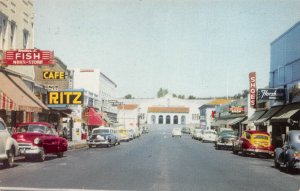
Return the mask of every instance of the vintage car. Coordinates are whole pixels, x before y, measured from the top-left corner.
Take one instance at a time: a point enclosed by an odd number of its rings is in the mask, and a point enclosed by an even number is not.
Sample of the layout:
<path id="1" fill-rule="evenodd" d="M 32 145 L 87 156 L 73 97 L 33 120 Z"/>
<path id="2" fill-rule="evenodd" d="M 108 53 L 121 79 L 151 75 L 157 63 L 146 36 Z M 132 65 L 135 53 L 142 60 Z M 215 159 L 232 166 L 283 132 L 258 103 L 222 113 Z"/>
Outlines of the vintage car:
<path id="1" fill-rule="evenodd" d="M 274 149 L 272 145 L 271 144 L 270 136 L 268 133 L 260 131 L 253 130 L 249 130 L 243 132 L 240 138 L 234 141 L 233 140 L 233 145 L 232 149 L 234 154 L 238 154 L 240 152 L 244 155 L 250 154 L 259 155 L 272 156 L 274 153 Z"/>
<path id="2" fill-rule="evenodd" d="M 274 164 L 276 168 L 279 168 L 281 165 L 289 169 L 295 168 L 300 166 L 300 130 L 292 130 L 288 132 L 285 138 L 285 142 L 282 148 L 277 148 L 275 149 Z"/>
<path id="3" fill-rule="evenodd" d="M 26 159 L 36 159 L 41 162 L 45 160 L 45 156 L 48 154 L 56 154 L 58 158 L 63 157 L 64 152 L 66 152 L 68 148 L 68 143 L 66 139 L 58 136 L 58 134 L 55 129 L 53 125 L 45 122 L 31 122 L 29 123 L 23 123 L 17 124 L 12 137 L 18 142 L 19 150 L 21 155 L 25 156 Z"/>
<path id="4" fill-rule="evenodd" d="M 204 130 L 203 133 L 202 138 L 202 142 L 212 142 L 214 143 L 217 137 L 217 135 L 216 131 L 212 130 Z"/>
<path id="5" fill-rule="evenodd" d="M 110 147 L 118 144 L 118 141 L 116 137 L 110 130 L 111 129 L 103 128 L 94 128 L 87 142 L 87 143 L 90 148 L 94 146 L 101 146 L 106 145 L 104 146 Z"/>
<path id="6" fill-rule="evenodd" d="M 200 139 L 202 136 L 202 131 L 204 130 L 200 129 L 194 129 L 194 130 L 192 134 L 192 138 L 197 140 L 201 140 Z"/>
<path id="7" fill-rule="evenodd" d="M 18 145 L 15 139 L 12 138 L 11 135 L 8 130 L 5 123 L 1 117 L 0 119 L 0 161 L 3 162 L 4 166 L 7 167 L 12 167 L 14 164 L 14 160 L 16 155 L 17 156 L 18 154 Z"/>
<path id="8" fill-rule="evenodd" d="M 180 137 L 182 136 L 181 128 L 173 128 L 172 131 L 172 137 L 177 137 L 175 136 Z"/>
<path id="9" fill-rule="evenodd" d="M 231 129 L 226 129 L 221 131 L 216 139 L 215 144 L 215 148 L 216 150 L 221 149 L 232 149 L 233 143 L 233 141 L 237 139 L 237 132 Z"/>

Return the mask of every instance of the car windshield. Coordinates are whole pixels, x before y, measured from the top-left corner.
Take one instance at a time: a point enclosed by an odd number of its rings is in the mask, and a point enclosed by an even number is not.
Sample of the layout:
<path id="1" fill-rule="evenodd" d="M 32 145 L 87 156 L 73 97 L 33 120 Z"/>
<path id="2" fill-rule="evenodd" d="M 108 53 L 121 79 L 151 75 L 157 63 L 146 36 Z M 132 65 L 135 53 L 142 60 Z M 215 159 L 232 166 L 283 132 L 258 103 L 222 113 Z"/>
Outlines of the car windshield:
<path id="1" fill-rule="evenodd" d="M 31 125 L 19 126 L 16 130 L 16 132 L 32 132 L 45 133 L 46 129 L 46 127 L 42 125 L 38 125 L 30 124 Z"/>
<path id="2" fill-rule="evenodd" d="M 128 131 L 124 130 L 119 130 L 120 133 L 126 133 Z"/>
<path id="3" fill-rule="evenodd" d="M 110 129 L 96 129 L 98 130 L 94 130 L 93 133 L 94 134 L 105 134 L 106 132 L 106 134 L 111 132 L 108 130 Z"/>
<path id="4" fill-rule="evenodd" d="M 253 139 L 255 139 L 268 140 L 268 136 L 264 135 L 255 135 L 254 134 Z"/>
<path id="5" fill-rule="evenodd" d="M 216 132 L 210 131 L 206 131 L 205 134 L 216 134 Z"/>
<path id="6" fill-rule="evenodd" d="M 237 136 L 237 132 L 233 131 L 222 131 L 220 134 L 220 136 Z"/>

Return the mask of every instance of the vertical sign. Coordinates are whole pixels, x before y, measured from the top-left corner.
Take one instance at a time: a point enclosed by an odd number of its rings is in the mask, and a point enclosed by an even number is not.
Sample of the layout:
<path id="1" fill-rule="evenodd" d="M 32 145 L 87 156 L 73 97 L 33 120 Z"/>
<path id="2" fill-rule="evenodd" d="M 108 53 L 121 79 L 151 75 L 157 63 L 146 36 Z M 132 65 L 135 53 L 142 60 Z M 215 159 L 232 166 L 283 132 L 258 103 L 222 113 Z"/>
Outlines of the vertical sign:
<path id="1" fill-rule="evenodd" d="M 256 104 L 256 74 L 255 72 L 251 72 L 252 73 L 249 73 L 250 88 L 249 93 L 250 91 L 250 106 L 253 108 L 255 108 Z"/>

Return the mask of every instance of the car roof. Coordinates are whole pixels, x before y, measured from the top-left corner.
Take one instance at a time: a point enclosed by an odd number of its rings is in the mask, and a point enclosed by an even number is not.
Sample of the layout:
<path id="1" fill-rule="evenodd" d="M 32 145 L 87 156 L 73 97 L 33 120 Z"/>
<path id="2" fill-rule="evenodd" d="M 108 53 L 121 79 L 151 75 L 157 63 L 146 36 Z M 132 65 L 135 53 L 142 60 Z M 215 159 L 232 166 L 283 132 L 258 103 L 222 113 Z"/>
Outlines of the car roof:
<path id="1" fill-rule="evenodd" d="M 34 125 L 43 125 L 49 127 L 54 128 L 54 125 L 51 124 L 46 122 L 29 122 L 25 123 L 20 123 L 16 124 L 16 127 L 24 126 L 31 125 L 31 124 Z"/>
<path id="2" fill-rule="evenodd" d="M 263 131 L 253 130 L 246 130 L 245 132 L 249 133 L 250 134 L 260 134 L 269 135 L 269 133 Z"/>

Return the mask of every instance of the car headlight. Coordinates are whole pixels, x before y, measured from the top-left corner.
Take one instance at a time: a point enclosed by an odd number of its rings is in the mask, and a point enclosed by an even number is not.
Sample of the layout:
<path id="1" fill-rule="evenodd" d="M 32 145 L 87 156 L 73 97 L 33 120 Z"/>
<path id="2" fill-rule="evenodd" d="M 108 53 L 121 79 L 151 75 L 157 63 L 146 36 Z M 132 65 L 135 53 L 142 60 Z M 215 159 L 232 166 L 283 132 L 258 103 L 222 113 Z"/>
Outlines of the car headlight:
<path id="1" fill-rule="evenodd" d="M 34 144 L 38 145 L 38 144 L 42 143 L 41 142 L 40 138 L 35 138 L 34 140 Z"/>

